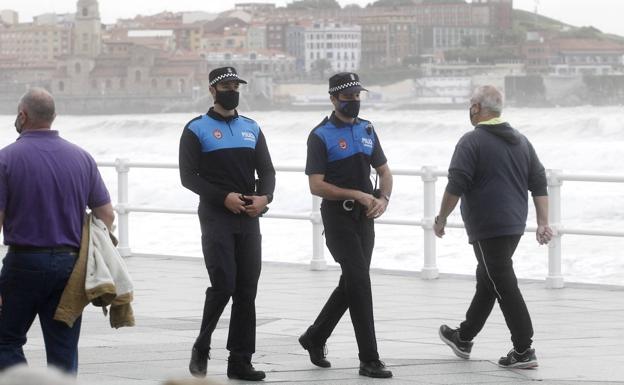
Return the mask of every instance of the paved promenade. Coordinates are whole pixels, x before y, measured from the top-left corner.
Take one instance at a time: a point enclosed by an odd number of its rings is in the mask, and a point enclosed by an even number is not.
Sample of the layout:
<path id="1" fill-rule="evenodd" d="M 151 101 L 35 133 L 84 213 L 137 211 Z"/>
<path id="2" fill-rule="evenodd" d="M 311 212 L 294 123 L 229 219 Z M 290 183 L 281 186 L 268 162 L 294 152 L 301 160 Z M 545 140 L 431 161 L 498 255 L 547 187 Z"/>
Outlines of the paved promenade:
<path id="1" fill-rule="evenodd" d="M 512 347 L 502 315 L 497 306 L 481 335 L 476 339 L 471 360 L 458 359 L 438 338 L 437 329 L 442 322 L 454 327 L 460 322 L 472 296 L 474 284 L 472 277 L 442 276 L 439 280 L 423 281 L 415 274 L 375 271 L 372 275 L 377 334 L 381 357 L 393 371 L 394 379 L 374 380 L 359 376 L 356 345 L 349 317 L 345 317 L 328 343 L 331 370 L 316 368 L 309 362 L 306 352 L 299 347 L 296 339 L 312 321 L 337 282 L 340 270 L 310 271 L 307 266 L 264 263 L 257 300 L 257 352 L 254 358 L 255 367 L 267 371 L 267 383 L 294 384 L 526 384 L 538 381 L 542 384 L 624 384 L 624 288 L 572 285 L 560 290 L 546 290 L 543 282 L 523 281 L 521 286 L 534 322 L 536 350 L 540 367 L 534 370 L 507 370 L 496 367 L 497 359 Z M 157 385 L 168 379 L 189 377 L 187 369 L 191 346 L 199 328 L 205 287 L 209 283 L 202 259 L 136 256 L 126 259 L 136 284 L 134 308 L 137 320 L 137 327 L 112 330 L 100 310 L 90 306 L 85 314 L 80 349 L 80 385 Z M 228 306 L 213 337 L 212 359 L 209 363 L 209 376 L 226 384 L 236 384 L 225 377 L 227 352 L 225 348 L 229 311 Z M 44 366 L 43 342 L 38 324 L 34 324 L 25 352 L 32 366 Z"/>

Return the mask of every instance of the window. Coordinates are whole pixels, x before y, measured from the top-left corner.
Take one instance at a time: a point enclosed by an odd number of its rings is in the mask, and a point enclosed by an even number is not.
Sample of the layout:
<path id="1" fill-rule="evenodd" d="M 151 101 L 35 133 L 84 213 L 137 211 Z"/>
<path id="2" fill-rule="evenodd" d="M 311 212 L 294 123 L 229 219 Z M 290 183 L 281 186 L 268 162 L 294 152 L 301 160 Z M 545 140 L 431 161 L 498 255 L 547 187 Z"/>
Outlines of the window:
<path id="1" fill-rule="evenodd" d="M 74 69 L 76 74 L 80 74 L 81 72 L 81 64 L 79 63 L 75 63 Z"/>
<path id="2" fill-rule="evenodd" d="M 154 90 L 155 89 L 158 87 L 157 81 L 156 79 L 152 79 L 151 82 L 151 86 Z"/>
<path id="3" fill-rule="evenodd" d="M 62 81 L 61 80 L 58 84 L 58 88 L 60 92 L 63 92 L 65 88 L 64 82 Z"/>
<path id="4" fill-rule="evenodd" d="M 140 83 L 141 81 L 141 71 L 137 70 L 136 72 L 135 70 L 135 81 L 136 83 Z"/>
<path id="5" fill-rule="evenodd" d="M 86 17 L 87 15 L 88 17 L 88 9 L 87 7 L 83 7 L 82 10 L 82 16 Z"/>

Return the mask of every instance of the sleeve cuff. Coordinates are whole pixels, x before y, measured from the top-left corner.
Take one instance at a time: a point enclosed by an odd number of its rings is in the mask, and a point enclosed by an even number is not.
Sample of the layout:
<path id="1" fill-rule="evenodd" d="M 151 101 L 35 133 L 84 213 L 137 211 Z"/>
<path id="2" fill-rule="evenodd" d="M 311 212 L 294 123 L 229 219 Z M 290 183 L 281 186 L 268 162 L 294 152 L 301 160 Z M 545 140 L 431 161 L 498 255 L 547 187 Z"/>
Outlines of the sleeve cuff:
<path id="1" fill-rule="evenodd" d="M 451 181 L 450 180 L 446 187 L 446 192 L 447 192 L 453 195 L 461 197 L 462 196 L 464 192 L 463 189 L 456 184 Z"/>
<path id="2" fill-rule="evenodd" d="M 225 200 L 229 192 L 224 191 L 220 191 L 220 192 L 215 194 L 213 198 L 214 205 L 215 204 L 223 206 L 225 205 Z"/>

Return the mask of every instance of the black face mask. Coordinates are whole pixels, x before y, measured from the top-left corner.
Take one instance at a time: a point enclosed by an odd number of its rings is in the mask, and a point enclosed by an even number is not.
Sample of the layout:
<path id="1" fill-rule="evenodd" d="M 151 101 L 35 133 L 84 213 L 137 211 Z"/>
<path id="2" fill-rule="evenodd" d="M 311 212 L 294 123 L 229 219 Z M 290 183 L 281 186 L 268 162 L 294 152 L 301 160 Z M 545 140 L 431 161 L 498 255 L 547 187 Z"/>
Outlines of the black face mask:
<path id="1" fill-rule="evenodd" d="M 226 110 L 235 110 L 239 103 L 239 92 L 233 90 L 225 91 L 221 91 L 217 90 L 216 92 L 215 103 L 219 104 Z"/>
<path id="2" fill-rule="evenodd" d="M 339 111 L 343 114 L 347 116 L 352 118 L 356 118 L 359 114 L 360 106 L 360 101 L 358 100 L 341 101 L 339 100 L 340 105 L 339 106 Z"/>

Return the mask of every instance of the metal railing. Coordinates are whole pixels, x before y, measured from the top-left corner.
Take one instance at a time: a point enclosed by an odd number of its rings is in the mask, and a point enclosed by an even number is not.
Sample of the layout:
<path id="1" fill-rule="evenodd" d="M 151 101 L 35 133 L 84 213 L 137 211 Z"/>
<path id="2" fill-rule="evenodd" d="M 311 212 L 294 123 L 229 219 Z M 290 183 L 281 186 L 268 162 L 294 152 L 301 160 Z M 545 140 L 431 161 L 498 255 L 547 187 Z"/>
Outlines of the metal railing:
<path id="1" fill-rule="evenodd" d="M 614 176 L 564 173 L 560 170 L 547 170 L 549 197 L 549 222 L 555 234 L 548 246 L 548 275 L 546 279 L 546 288 L 562 288 L 564 284 L 561 266 L 561 237 L 566 234 L 593 236 L 624 237 L 624 231 L 614 231 L 578 228 L 567 228 L 561 221 L 561 188 L 564 181 L 615 183 L 624 183 L 624 176 Z M 433 229 L 436 208 L 436 184 L 438 177 L 447 177 L 447 172 L 438 170 L 431 166 L 425 166 L 420 169 L 392 169 L 393 175 L 418 177 L 422 178 L 424 207 L 422 219 L 418 220 L 407 218 L 381 218 L 374 221 L 378 224 L 417 226 L 422 227 L 424 234 L 424 261 L 420 276 L 424 279 L 436 279 L 439 275 L 436 258 L 436 239 Z M 159 207 L 133 206 L 128 202 L 129 192 L 128 174 L 131 168 L 156 169 L 178 169 L 178 164 L 168 163 L 131 162 L 126 159 L 117 159 L 113 162 L 98 162 L 98 167 L 115 167 L 117 174 L 118 201 L 115 207 L 118 217 L 119 250 L 122 256 L 131 256 L 131 250 L 129 240 L 129 213 L 134 212 L 174 214 L 197 214 L 196 209 L 174 209 Z M 312 225 L 312 242 L 313 250 L 310 264 L 311 270 L 321 270 L 327 268 L 324 256 L 323 228 L 320 211 L 321 198 L 313 196 L 311 211 L 306 214 L 282 213 L 271 211 L 263 216 L 269 218 L 310 221 Z M 303 167 L 275 166 L 276 172 L 304 172 Z M 463 223 L 449 222 L 446 227 L 455 228 L 463 228 Z M 535 226 L 527 226 L 526 232 L 535 231 Z"/>

